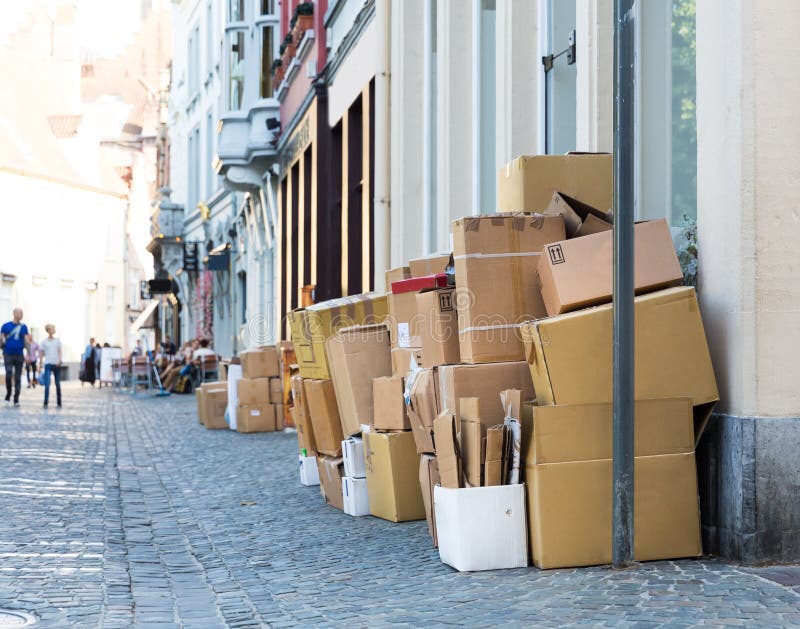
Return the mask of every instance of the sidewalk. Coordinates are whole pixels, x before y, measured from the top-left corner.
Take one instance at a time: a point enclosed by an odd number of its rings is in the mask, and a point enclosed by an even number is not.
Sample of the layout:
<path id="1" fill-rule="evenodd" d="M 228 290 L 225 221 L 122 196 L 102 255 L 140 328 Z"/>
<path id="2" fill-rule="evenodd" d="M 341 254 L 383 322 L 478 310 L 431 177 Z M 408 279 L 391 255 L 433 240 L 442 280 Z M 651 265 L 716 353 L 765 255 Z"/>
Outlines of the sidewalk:
<path id="1" fill-rule="evenodd" d="M 787 573 L 787 569 L 764 571 L 737 568 L 717 560 L 650 563 L 622 573 L 603 568 L 542 572 L 535 568 L 461 575 L 441 563 L 428 537 L 425 522 L 394 524 L 370 517 L 352 518 L 322 503 L 318 488 L 304 488 L 297 483 L 295 434 L 241 434 L 203 429 L 197 422 L 193 395 L 141 400 L 66 383 L 64 409 L 41 409 L 41 390 L 23 392 L 21 409 L 0 406 L 0 606 L 32 611 L 42 618 L 39 626 L 102 627 L 152 626 L 165 627 L 357 626 L 458 624 L 469 626 L 668 626 L 717 625 L 800 626 L 800 591 L 761 576 Z M 791 569 L 783 582 L 792 583 Z"/>

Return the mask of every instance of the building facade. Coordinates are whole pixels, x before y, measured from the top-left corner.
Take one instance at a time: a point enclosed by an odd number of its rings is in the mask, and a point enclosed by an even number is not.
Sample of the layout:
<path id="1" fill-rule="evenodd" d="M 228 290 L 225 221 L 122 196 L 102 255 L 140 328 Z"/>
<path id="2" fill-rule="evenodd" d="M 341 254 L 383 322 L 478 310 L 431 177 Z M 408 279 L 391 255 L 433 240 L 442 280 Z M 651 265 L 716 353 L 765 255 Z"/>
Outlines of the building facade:
<path id="1" fill-rule="evenodd" d="M 229 221 L 215 230 L 214 247 L 229 238 L 232 274 L 227 283 L 244 319 L 264 314 L 273 339 L 286 338 L 285 313 L 310 301 L 385 288 L 383 271 L 420 255 L 450 250 L 450 223 L 461 216 L 495 212 L 498 172 L 515 156 L 573 151 L 608 152 L 613 150 L 613 0 L 320 0 L 311 3 L 231 1 L 226 23 L 217 170 L 231 196 Z M 797 561 L 800 547 L 800 469 L 794 447 L 800 435 L 800 412 L 793 357 L 800 348 L 793 319 L 800 288 L 790 278 L 798 259 L 790 243 L 796 234 L 797 130 L 787 105 L 799 84 L 791 72 L 800 7 L 790 0 L 707 0 L 656 0 L 635 3 L 637 79 L 636 86 L 635 212 L 638 219 L 666 217 L 688 272 L 696 279 L 722 398 L 715 419 L 698 449 L 705 542 L 709 551 L 747 561 Z"/>

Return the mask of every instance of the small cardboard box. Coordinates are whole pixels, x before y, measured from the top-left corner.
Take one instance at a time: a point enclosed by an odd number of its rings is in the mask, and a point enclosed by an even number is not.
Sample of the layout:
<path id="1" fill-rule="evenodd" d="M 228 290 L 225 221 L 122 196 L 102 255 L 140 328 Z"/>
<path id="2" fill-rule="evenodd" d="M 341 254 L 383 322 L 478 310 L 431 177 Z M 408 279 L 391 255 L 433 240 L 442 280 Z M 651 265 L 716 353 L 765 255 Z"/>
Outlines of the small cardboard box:
<path id="1" fill-rule="evenodd" d="M 204 407 L 204 424 L 207 429 L 228 429 L 228 424 L 225 418 L 225 414 L 227 409 L 228 396 L 226 383 L 222 383 L 221 388 L 212 388 L 204 389 L 203 395 Z"/>
<path id="2" fill-rule="evenodd" d="M 304 379 L 303 383 L 317 452 L 323 453 L 333 457 L 341 457 L 341 442 L 344 438 L 334 390 L 333 383 L 329 380 Z"/>
<path id="3" fill-rule="evenodd" d="M 411 374 L 406 382 L 407 397 L 406 402 L 407 411 L 418 453 L 435 453 L 435 449 L 433 437 L 433 423 L 439 412 L 437 398 L 435 376 L 434 370 L 421 369 Z"/>
<path id="4" fill-rule="evenodd" d="M 322 379 L 331 379 L 325 351 L 325 343 L 335 332 L 344 327 L 351 327 L 357 325 L 367 325 L 383 323 L 388 313 L 387 296 L 373 293 L 369 293 L 334 299 L 292 311 L 288 316 L 300 375 L 305 378 Z"/>
<path id="5" fill-rule="evenodd" d="M 525 488 L 523 484 L 451 489 L 439 486 L 434 488 L 434 500 L 440 560 L 460 571 L 476 571 L 524 567 L 528 565 L 527 533 L 525 503 Z"/>
<path id="6" fill-rule="evenodd" d="M 438 546 L 435 517 L 435 513 L 433 508 L 434 500 L 434 487 L 440 483 L 440 479 L 437 460 L 434 455 L 426 454 L 422 454 L 420 460 L 420 468 L 419 475 L 420 485 L 426 516 L 429 533 L 433 541 L 434 547 Z"/>
<path id="7" fill-rule="evenodd" d="M 321 495 L 326 503 L 340 510 L 343 510 L 343 501 L 342 484 L 341 480 L 344 474 L 342 457 L 333 457 L 322 455 L 318 455 L 317 460 Z"/>
<path id="8" fill-rule="evenodd" d="M 568 154 L 557 155 L 519 156 L 499 169 L 497 187 L 498 211 L 527 212 L 541 212 L 546 208 L 554 193 L 558 191 L 601 210 L 613 207 L 613 158 L 611 154 Z"/>
<path id="9" fill-rule="evenodd" d="M 237 389 L 238 403 L 244 405 L 257 405 L 270 402 L 270 380 L 267 378 L 240 378 L 237 383 Z"/>
<path id="10" fill-rule="evenodd" d="M 341 480 L 342 484 L 343 504 L 343 509 L 344 513 L 356 517 L 365 516 L 370 514 L 367 483 L 365 478 L 355 478 L 344 476 Z"/>
<path id="11" fill-rule="evenodd" d="M 567 238 L 573 238 L 613 229 L 612 218 L 608 212 L 601 211 L 567 195 L 556 192 L 544 212 L 545 215 L 560 215 L 564 218 Z"/>
<path id="12" fill-rule="evenodd" d="M 411 370 L 412 361 L 416 367 L 421 366 L 421 349 L 403 348 L 391 348 L 392 375 L 405 377 Z"/>
<path id="13" fill-rule="evenodd" d="M 274 432 L 276 427 L 275 410 L 275 405 L 267 403 L 252 405 L 247 405 L 239 404 L 237 411 L 237 431 L 242 433 L 263 432 Z"/>
<path id="14" fill-rule="evenodd" d="M 489 215 L 462 218 L 454 222 L 452 228 L 457 289 L 456 302 L 458 319 L 460 358 L 463 363 L 478 363 L 516 361 L 524 359 L 524 349 L 517 329 L 520 323 L 545 316 L 546 312 L 538 284 L 537 268 L 542 249 L 547 244 L 564 240 L 566 234 L 562 216 L 522 215 Z"/>
<path id="15" fill-rule="evenodd" d="M 300 483 L 305 486 L 316 486 L 320 484 L 318 467 L 316 457 L 313 456 L 309 457 L 301 455 L 299 457 Z"/>
<path id="16" fill-rule="evenodd" d="M 345 475 L 354 478 L 366 478 L 364 447 L 362 439 L 357 437 L 350 437 L 343 440 L 341 444 L 342 449 Z"/>
<path id="17" fill-rule="evenodd" d="M 296 375 L 291 377 L 290 381 L 292 392 L 292 396 L 294 404 L 292 408 L 294 423 L 297 431 L 298 439 L 298 445 L 301 455 L 305 451 L 306 456 L 315 456 L 317 451 L 316 443 L 311 422 L 307 401 L 304 390 L 303 380 L 302 376 Z"/>
<path id="18" fill-rule="evenodd" d="M 346 436 L 357 434 L 361 431 L 361 424 L 369 425 L 373 417 L 373 387 L 372 382 L 375 377 L 391 375 L 391 362 L 388 331 L 383 324 L 372 326 L 361 326 L 343 329 L 339 331 L 327 341 L 326 348 L 343 431 Z"/>
<path id="19" fill-rule="evenodd" d="M 377 430 L 410 430 L 411 426 L 406 409 L 404 398 L 404 378 L 400 376 L 385 376 L 373 379 L 373 388 L 374 412 L 371 427 Z"/>
<path id="20" fill-rule="evenodd" d="M 451 257 L 450 251 L 445 253 L 439 253 L 414 259 L 409 261 L 410 277 L 422 277 L 444 273 Z"/>
<path id="21" fill-rule="evenodd" d="M 410 432 L 378 433 L 370 431 L 363 434 L 366 459 L 367 484 L 369 497 L 370 514 L 394 522 L 425 519 L 425 510 L 418 475 L 420 458 L 416 451 L 413 436 Z"/>
<path id="22" fill-rule="evenodd" d="M 459 399 L 463 397 L 480 398 L 481 419 L 484 426 L 489 427 L 503 422 L 505 415 L 499 392 L 508 389 L 517 389 L 521 391 L 523 401 L 536 398 L 528 364 L 524 361 L 502 363 L 491 363 L 476 365 L 461 365 L 443 366 L 436 369 L 438 376 L 438 389 L 439 411 L 449 409 L 454 411 L 458 425 L 461 419 Z"/>
<path id="23" fill-rule="evenodd" d="M 209 383 L 205 383 L 195 390 L 197 404 L 198 422 L 205 426 L 206 403 L 205 396 L 205 392 L 209 390 L 223 390 L 227 391 L 227 384 L 224 382 L 211 382 Z"/>
<path id="24" fill-rule="evenodd" d="M 278 351 L 274 346 L 267 346 L 259 348 L 241 351 L 240 356 L 243 378 L 251 379 L 272 377 L 280 375 Z"/>
<path id="25" fill-rule="evenodd" d="M 282 404 L 284 401 L 284 394 L 283 381 L 279 376 L 274 378 L 270 378 L 269 383 L 269 401 L 273 404 Z"/>
<path id="26" fill-rule="evenodd" d="M 458 327 L 458 320 L 455 304 L 455 289 L 449 288 L 416 293 L 417 310 L 420 321 L 418 330 L 421 344 L 422 367 L 427 368 L 448 364 L 456 364 L 460 362 L 460 357 Z"/>
<path id="27" fill-rule="evenodd" d="M 716 382 L 695 291 L 690 287 L 675 287 L 635 298 L 635 399 L 690 397 L 695 408 L 695 437 L 698 442 L 714 405 L 719 398 Z M 543 405 L 559 404 L 611 403 L 612 399 L 612 305 L 606 305 L 556 316 L 525 324 L 522 328 L 529 364 L 538 402 Z"/>
<path id="28" fill-rule="evenodd" d="M 237 410 L 239 403 L 238 384 L 242 377 L 242 369 L 239 359 L 235 358 L 236 363 L 232 362 L 226 367 L 226 380 L 228 395 L 228 406 L 226 412 L 226 416 L 229 423 L 229 429 L 236 431 Z"/>
<path id="29" fill-rule="evenodd" d="M 542 295 L 548 315 L 554 315 L 611 301 L 613 286 L 613 234 L 609 231 L 546 245 L 538 270 Z M 636 223 L 634 227 L 635 241 L 634 249 L 635 291 L 640 294 L 682 284 L 683 274 L 674 247 L 669 227 L 664 219 Z"/>

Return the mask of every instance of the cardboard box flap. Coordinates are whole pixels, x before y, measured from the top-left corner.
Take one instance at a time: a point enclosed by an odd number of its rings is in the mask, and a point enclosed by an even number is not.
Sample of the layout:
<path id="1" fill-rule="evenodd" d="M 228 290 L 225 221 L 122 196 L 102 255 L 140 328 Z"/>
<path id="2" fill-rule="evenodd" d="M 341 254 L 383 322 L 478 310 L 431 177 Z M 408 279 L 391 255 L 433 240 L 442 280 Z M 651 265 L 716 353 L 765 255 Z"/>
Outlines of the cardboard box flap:
<path id="1" fill-rule="evenodd" d="M 439 472 L 442 486 L 449 488 L 458 488 L 462 486 L 461 459 L 456 434 L 455 416 L 449 411 L 443 411 L 434 421 L 434 438 L 437 445 L 437 458 L 439 465 Z"/>
<path id="2" fill-rule="evenodd" d="M 611 215 L 608 213 L 560 192 L 555 192 L 543 214 L 550 216 L 560 215 L 564 218 L 567 238 L 576 237 L 583 224 L 589 222 L 593 230 L 612 229 Z"/>
<path id="3" fill-rule="evenodd" d="M 507 427 L 504 425 L 498 425 L 487 429 L 486 434 L 486 456 L 484 469 L 485 475 L 485 486 L 494 486 L 503 484 L 503 463 L 507 445 L 506 441 L 507 437 Z"/>
<path id="4" fill-rule="evenodd" d="M 533 434 L 525 437 L 533 443 L 528 450 L 527 465 L 608 459 L 612 458 L 613 413 L 611 403 L 546 406 L 533 406 Z M 687 398 L 666 398 L 662 399 L 636 400 L 635 405 L 635 420 L 634 436 L 635 457 L 693 452 L 695 443 L 691 400 Z"/>
<path id="5" fill-rule="evenodd" d="M 460 424 L 460 448 L 464 476 L 466 481 L 464 486 L 477 487 L 482 486 L 483 468 L 483 463 L 485 459 L 485 427 L 482 422 L 480 403 L 480 398 L 472 397 L 468 398 L 459 398 L 459 405 L 461 417 Z"/>

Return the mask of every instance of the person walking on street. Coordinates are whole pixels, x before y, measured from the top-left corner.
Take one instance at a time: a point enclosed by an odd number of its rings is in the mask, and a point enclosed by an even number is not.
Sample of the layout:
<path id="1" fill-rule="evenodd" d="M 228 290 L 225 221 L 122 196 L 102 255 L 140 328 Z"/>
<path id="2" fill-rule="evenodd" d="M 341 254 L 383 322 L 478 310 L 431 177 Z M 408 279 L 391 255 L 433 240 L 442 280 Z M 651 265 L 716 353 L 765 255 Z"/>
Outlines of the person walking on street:
<path id="1" fill-rule="evenodd" d="M 102 352 L 102 344 L 98 341 L 95 346 L 94 351 L 95 371 L 96 377 L 98 381 L 98 387 L 102 388 L 101 362 Z"/>
<path id="2" fill-rule="evenodd" d="M 8 404 L 11 400 L 12 382 L 13 377 L 14 393 L 13 403 L 15 407 L 19 407 L 19 398 L 21 386 L 21 376 L 24 363 L 24 350 L 30 339 L 28 327 L 22 322 L 23 312 L 21 308 L 14 308 L 12 321 L 6 322 L 0 329 L 0 347 L 2 345 L 6 380 L 6 393 L 5 400 Z"/>
<path id="3" fill-rule="evenodd" d="M 27 388 L 35 388 L 38 382 L 36 377 L 38 361 L 39 361 L 40 348 L 31 335 L 31 341 L 27 350 L 26 364 L 25 366 L 26 370 Z"/>
<path id="4" fill-rule="evenodd" d="M 89 382 L 93 388 L 96 380 L 95 363 L 95 349 L 94 351 L 95 342 L 95 338 L 90 338 L 89 342 L 82 357 L 82 366 L 81 379 L 82 383 Z"/>
<path id="5" fill-rule="evenodd" d="M 55 325 L 49 324 L 45 326 L 48 337 L 42 341 L 41 346 L 42 357 L 41 361 L 43 365 L 45 382 L 44 403 L 44 408 L 48 407 L 51 376 L 53 373 L 55 381 L 57 406 L 62 407 L 62 400 L 60 382 L 61 378 L 62 346 L 60 339 L 54 338 L 55 330 Z"/>

